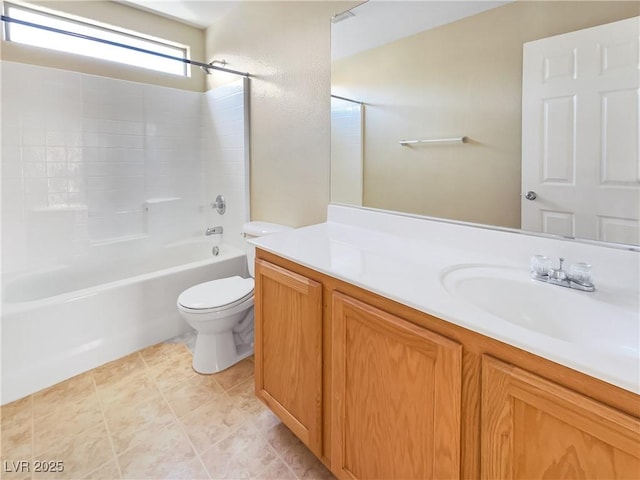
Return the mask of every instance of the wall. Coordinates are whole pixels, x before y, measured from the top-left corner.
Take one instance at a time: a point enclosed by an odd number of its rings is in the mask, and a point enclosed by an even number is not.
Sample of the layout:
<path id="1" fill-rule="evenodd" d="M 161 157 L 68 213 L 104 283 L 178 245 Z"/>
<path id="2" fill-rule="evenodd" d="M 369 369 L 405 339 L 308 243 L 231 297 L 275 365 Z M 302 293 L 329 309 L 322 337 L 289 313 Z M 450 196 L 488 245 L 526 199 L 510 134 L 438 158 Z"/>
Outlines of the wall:
<path id="1" fill-rule="evenodd" d="M 520 1 L 335 62 L 332 67 L 332 93 L 362 101 L 366 106 L 364 202 L 366 206 L 516 228 L 520 228 L 520 187 L 522 43 L 640 14 L 637 2 L 540 2 Z M 464 136 L 472 140 L 466 145 L 419 147 L 401 147 L 397 142 L 402 139 L 444 138 Z"/>
<path id="2" fill-rule="evenodd" d="M 225 58 L 229 68 L 251 72 L 251 211 L 253 219 L 280 223 L 296 227 L 324 221 L 329 200 L 330 114 L 330 15 L 354 6 L 360 2 L 240 2 L 237 7 L 206 31 L 206 58 Z M 226 82 L 225 76 L 217 73 L 210 77 L 210 82 Z"/>
<path id="3" fill-rule="evenodd" d="M 331 202 L 362 206 L 363 196 L 363 139 L 364 127 L 363 123 L 365 107 L 360 104 L 336 98 L 331 98 Z"/>
<path id="4" fill-rule="evenodd" d="M 246 244 L 242 235 L 242 224 L 250 220 L 249 207 L 249 152 L 246 146 L 248 139 L 247 125 L 249 88 L 248 81 L 236 78 L 234 82 L 216 87 L 206 92 L 203 125 L 203 132 L 210 132 L 203 136 L 203 149 L 202 154 L 205 164 L 207 183 L 206 192 L 205 219 L 207 227 L 222 226 L 224 230 L 223 236 L 213 241 L 220 241 L 244 249 Z M 225 198 L 226 210 L 223 216 L 209 206 L 219 194 Z"/>
<path id="5" fill-rule="evenodd" d="M 30 3 L 44 8 L 104 23 L 188 46 L 190 50 L 190 59 L 205 62 L 204 41 L 204 31 L 188 25 L 116 2 L 96 0 L 84 1 L 39 1 Z M 182 77 L 81 56 L 2 41 L 0 53 L 3 60 L 39 65 L 109 77 L 203 92 L 205 88 L 205 75 L 198 66 L 191 68 L 191 77 Z"/>
<path id="6" fill-rule="evenodd" d="M 110 260 L 102 257 L 104 251 L 133 258 L 155 254 L 164 244 L 186 237 L 202 235 L 211 215 L 209 205 L 216 197 L 212 192 L 228 194 L 232 202 L 225 216 L 214 220 L 228 231 L 239 233 L 240 226 L 247 216 L 245 199 L 244 102 L 242 82 L 215 89 L 206 94 L 132 82 L 13 62 L 2 62 L 2 217 L 2 274 L 13 274 L 67 265 L 82 267 L 95 266 Z M 239 234 L 229 238 L 240 246 Z"/>
<path id="7" fill-rule="evenodd" d="M 342 2 L 241 2 L 206 33 L 206 52 L 198 53 L 193 39 L 192 58 L 197 59 L 225 58 L 230 68 L 252 73 L 251 98 L 251 181 L 252 218 L 277 222 L 293 226 L 301 226 L 324 221 L 329 200 L 330 114 L 329 98 L 330 84 L 330 15 L 358 5 L 359 1 Z M 52 52 L 28 52 L 15 46 L 3 44 L 2 58 L 145 82 L 202 90 L 208 87 L 189 87 L 175 84 L 175 79 L 164 79 L 161 74 L 133 71 L 129 68 L 86 61 L 79 62 Z M 140 30 L 148 21 L 149 33 L 160 36 L 159 22 L 177 23 L 160 17 L 144 20 L 146 13 L 118 4 L 91 1 L 83 2 L 42 2 L 47 6 L 64 9 L 78 15 L 99 14 L 101 20 Z M 207 78 L 210 87 L 224 84 L 237 78 L 217 73 Z M 194 77 L 204 82 L 199 70 L 194 69 Z M 181 40 L 176 36 L 171 39 L 188 43 L 185 36 Z M 196 34 L 199 30 L 181 26 Z"/>

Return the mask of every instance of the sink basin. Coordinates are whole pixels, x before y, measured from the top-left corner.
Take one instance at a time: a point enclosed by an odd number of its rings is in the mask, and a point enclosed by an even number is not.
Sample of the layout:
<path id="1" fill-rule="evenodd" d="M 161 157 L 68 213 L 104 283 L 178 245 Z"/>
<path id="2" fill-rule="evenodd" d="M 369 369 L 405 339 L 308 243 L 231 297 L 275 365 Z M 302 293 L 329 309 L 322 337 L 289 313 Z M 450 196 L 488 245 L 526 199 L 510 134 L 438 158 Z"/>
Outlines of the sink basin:
<path id="1" fill-rule="evenodd" d="M 599 291 L 588 293 L 543 283 L 531 279 L 526 269 L 487 265 L 463 265 L 446 269 L 441 275 L 441 283 L 454 297 L 505 321 L 563 341 L 605 350 L 624 355 L 638 356 L 640 351 L 640 324 L 637 307 L 624 308 L 607 300 L 607 294 Z"/>

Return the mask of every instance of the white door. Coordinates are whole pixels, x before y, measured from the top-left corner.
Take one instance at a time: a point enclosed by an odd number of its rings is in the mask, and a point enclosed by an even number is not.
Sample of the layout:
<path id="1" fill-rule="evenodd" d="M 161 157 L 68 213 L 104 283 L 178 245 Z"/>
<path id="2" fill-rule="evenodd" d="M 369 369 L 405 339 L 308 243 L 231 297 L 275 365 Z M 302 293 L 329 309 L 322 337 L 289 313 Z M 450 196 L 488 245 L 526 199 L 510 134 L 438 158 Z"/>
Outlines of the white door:
<path id="1" fill-rule="evenodd" d="M 526 230 L 630 244 L 640 243 L 639 80 L 639 46 L 640 16 L 630 19 L 531 42 L 524 45 L 523 77 L 522 229 Z M 527 199 L 527 192 L 534 192 L 535 199 Z"/>

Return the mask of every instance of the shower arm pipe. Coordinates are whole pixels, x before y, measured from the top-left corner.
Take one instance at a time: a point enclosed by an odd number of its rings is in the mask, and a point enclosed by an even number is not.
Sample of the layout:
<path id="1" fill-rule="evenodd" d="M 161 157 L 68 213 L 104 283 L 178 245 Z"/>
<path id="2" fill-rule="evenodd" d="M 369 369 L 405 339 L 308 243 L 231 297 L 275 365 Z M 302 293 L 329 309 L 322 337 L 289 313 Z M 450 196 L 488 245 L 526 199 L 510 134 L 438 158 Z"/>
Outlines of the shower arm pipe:
<path id="1" fill-rule="evenodd" d="M 60 29 L 18 19 L 13 18 L 2 14 L 0 18 L 3 22 L 14 23 L 30 27 L 91 41 L 127 49 L 168 59 L 200 67 L 208 74 L 210 74 L 209 70 L 211 69 L 237 75 L 245 77 L 251 77 L 249 73 L 216 66 L 212 64 L 220 61 L 214 61 L 210 63 L 205 63 L 161 53 L 113 41 Z"/>

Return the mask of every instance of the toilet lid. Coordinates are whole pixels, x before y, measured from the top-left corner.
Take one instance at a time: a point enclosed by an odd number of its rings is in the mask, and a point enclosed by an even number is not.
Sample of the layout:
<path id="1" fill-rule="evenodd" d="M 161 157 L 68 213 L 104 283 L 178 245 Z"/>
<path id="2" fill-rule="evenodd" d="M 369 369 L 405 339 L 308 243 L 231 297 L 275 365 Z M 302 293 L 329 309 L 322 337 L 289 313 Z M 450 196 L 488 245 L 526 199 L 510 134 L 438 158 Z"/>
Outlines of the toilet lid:
<path id="1" fill-rule="evenodd" d="M 210 309 L 223 307 L 238 302 L 253 294 L 254 282 L 253 278 L 243 278 L 239 276 L 235 276 L 202 283 L 189 288 L 180 294 L 178 298 L 178 303 L 186 308 L 193 309 Z"/>

